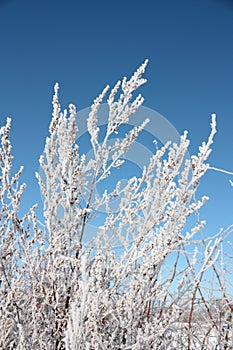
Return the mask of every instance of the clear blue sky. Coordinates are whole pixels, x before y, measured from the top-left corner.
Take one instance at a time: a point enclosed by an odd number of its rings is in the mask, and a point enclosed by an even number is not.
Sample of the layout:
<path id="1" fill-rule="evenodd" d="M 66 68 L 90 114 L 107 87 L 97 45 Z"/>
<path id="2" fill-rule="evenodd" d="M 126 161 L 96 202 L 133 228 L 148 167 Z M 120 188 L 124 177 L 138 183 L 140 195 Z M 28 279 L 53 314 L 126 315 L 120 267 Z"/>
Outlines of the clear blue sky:
<path id="1" fill-rule="evenodd" d="M 215 166 L 233 171 L 233 1 L 215 0 L 153 0 L 135 1 L 119 0 L 115 1 L 41 0 L 0 0 L 0 124 L 4 125 L 7 115 L 13 118 L 12 139 L 16 166 L 25 165 L 23 180 L 29 184 L 25 197 L 28 205 L 41 199 L 34 174 L 38 169 L 38 159 L 43 150 L 51 115 L 51 101 L 54 82 L 59 81 L 62 107 L 66 108 L 69 103 L 76 103 L 78 110 L 89 106 L 93 100 L 107 83 L 113 84 L 124 75 L 128 76 L 148 57 L 149 63 L 146 75 L 148 82 L 141 90 L 145 98 L 145 105 L 159 112 L 169 120 L 181 134 L 187 128 L 192 143 L 190 153 L 195 152 L 202 140 L 207 138 L 209 130 L 210 113 L 217 113 L 218 132 L 210 161 Z M 210 196 L 210 200 L 202 214 L 208 221 L 209 234 L 221 227 L 225 227 L 233 222 L 233 190 L 228 183 L 231 176 L 210 172 L 202 184 L 200 191 Z"/>

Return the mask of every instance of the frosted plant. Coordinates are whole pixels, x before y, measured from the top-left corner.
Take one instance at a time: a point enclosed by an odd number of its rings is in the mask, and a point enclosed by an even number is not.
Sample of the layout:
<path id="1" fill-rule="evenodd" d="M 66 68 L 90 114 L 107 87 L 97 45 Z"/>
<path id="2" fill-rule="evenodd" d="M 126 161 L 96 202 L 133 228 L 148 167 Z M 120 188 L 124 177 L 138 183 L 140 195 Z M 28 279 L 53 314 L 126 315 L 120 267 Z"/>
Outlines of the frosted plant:
<path id="1" fill-rule="evenodd" d="M 98 111 L 109 90 L 108 85 L 94 102 L 87 120 L 87 125 L 94 156 L 90 159 L 79 152 L 80 145 L 76 143 L 78 124 L 75 105 L 69 105 L 69 111 L 61 111 L 58 95 L 59 87 L 56 83 L 53 101 L 53 113 L 43 154 L 40 158 L 41 173 L 36 174 L 43 198 L 44 221 L 41 225 L 37 217 L 35 204 L 23 217 L 19 217 L 19 207 L 25 184 L 20 185 L 21 167 L 16 175 L 11 175 L 12 165 L 11 145 L 9 140 L 10 118 L 1 130 L 0 162 L 1 166 L 0 183 L 0 265 L 0 349 L 65 349 L 69 350 L 94 349 L 215 349 L 218 343 L 221 349 L 232 349 L 232 320 L 233 306 L 231 294 L 229 259 L 224 254 L 224 242 L 232 231 L 232 227 L 205 240 L 201 232 L 206 222 L 199 220 L 199 211 L 208 199 L 206 195 L 196 200 L 196 192 L 202 177 L 210 167 L 207 162 L 216 129 L 216 116 L 212 115 L 211 130 L 208 140 L 200 146 L 198 154 L 186 159 L 189 142 L 186 131 L 180 138 L 179 144 L 167 143 L 155 151 L 140 177 L 131 177 L 123 189 L 118 183 L 113 190 L 106 190 L 100 195 L 96 195 L 95 187 L 106 178 L 111 178 L 113 169 L 122 166 L 124 154 L 129 150 L 149 120 L 132 128 L 123 139 L 117 139 L 109 146 L 108 140 L 117 133 L 121 125 L 126 124 L 143 102 L 141 94 L 134 98 L 135 91 L 147 81 L 142 77 L 147 64 L 146 60 L 128 81 L 125 77 L 114 86 L 107 98 L 109 109 L 108 123 L 103 140 L 99 139 Z M 88 247 L 83 244 L 89 223 L 94 219 L 96 211 L 104 205 L 107 215 L 105 221 L 100 224 L 97 234 Z M 113 248 L 115 239 L 121 242 L 123 249 L 118 255 Z M 114 197 L 120 198 L 117 210 L 112 210 L 110 204 Z M 186 225 L 190 217 L 194 218 L 192 227 Z"/>

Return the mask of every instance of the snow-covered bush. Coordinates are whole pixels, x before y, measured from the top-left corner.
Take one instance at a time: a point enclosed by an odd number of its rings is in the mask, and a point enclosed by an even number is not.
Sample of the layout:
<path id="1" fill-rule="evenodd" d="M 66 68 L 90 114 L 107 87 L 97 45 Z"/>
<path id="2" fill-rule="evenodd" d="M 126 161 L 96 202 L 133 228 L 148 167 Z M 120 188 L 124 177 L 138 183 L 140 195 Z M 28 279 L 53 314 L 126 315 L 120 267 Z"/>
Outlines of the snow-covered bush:
<path id="1" fill-rule="evenodd" d="M 227 285 L 228 267 L 219 263 L 219 253 L 225 236 L 229 235 L 231 228 L 208 239 L 202 236 L 203 221 L 199 221 L 199 210 L 205 203 L 208 197 L 196 198 L 196 193 L 200 180 L 209 168 L 207 161 L 216 129 L 215 115 L 212 115 L 211 130 L 208 140 L 200 145 L 198 155 L 186 157 L 189 144 L 186 131 L 180 138 L 180 144 L 168 143 L 156 150 L 140 176 L 131 178 L 123 189 L 117 183 L 115 188 L 96 195 L 95 186 L 111 175 L 113 168 L 121 167 L 123 163 L 122 157 L 130 148 L 148 121 L 128 132 L 123 140 L 116 140 L 110 148 L 108 140 L 122 124 L 126 124 L 143 102 L 141 94 L 134 98 L 132 93 L 147 81 L 141 77 L 147 65 L 147 60 L 128 81 L 126 77 L 111 90 L 107 100 L 109 107 L 108 125 L 103 141 L 99 141 L 98 110 L 107 94 L 108 86 L 93 103 L 87 122 L 94 157 L 88 160 L 85 154 L 79 154 L 79 146 L 76 142 L 77 129 L 75 105 L 69 105 L 69 111 L 61 112 L 56 84 L 53 102 L 53 114 L 43 154 L 40 159 L 41 171 L 37 176 L 43 199 L 44 222 L 42 226 L 37 217 L 35 204 L 23 217 L 19 216 L 20 201 L 26 185 L 20 183 L 21 168 L 16 175 L 11 175 L 12 163 L 11 143 L 9 139 L 11 120 L 7 119 L 6 125 L 0 129 L 1 137 L 0 162 L 1 166 L 0 183 L 0 345 L 0 349 L 90 349 L 142 349 L 232 349 L 233 304 Z M 87 247 L 83 242 L 90 222 L 95 219 L 96 211 L 104 206 L 107 214 L 91 243 Z M 113 211 L 110 205 L 112 199 L 119 197 L 119 207 Z M 116 237 L 122 246 L 120 253 L 113 250 Z"/>

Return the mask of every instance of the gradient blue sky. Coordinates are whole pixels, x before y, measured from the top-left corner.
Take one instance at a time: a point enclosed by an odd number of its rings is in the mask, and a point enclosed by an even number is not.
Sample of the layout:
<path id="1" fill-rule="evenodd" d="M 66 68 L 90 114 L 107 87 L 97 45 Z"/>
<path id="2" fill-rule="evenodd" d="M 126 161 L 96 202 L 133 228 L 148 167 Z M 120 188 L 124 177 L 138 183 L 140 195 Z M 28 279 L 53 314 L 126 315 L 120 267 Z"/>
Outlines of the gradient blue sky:
<path id="1" fill-rule="evenodd" d="M 43 150 L 45 138 L 48 134 L 48 128 L 51 116 L 51 103 L 54 82 L 59 81 L 62 107 L 66 108 L 69 103 L 76 103 L 78 110 L 89 106 L 93 100 L 107 83 L 113 84 L 124 75 L 129 76 L 148 57 L 149 63 L 146 74 L 148 82 L 141 90 L 145 98 L 144 105 L 157 111 L 167 118 L 181 134 L 187 128 L 191 142 L 190 153 L 195 152 L 199 144 L 208 137 L 211 112 L 217 113 L 218 131 L 210 160 L 214 166 L 233 171 L 233 1 L 215 0 L 184 0 L 104 1 L 10 0 L 0 1 L 0 124 L 3 125 L 7 116 L 12 116 L 12 140 L 16 166 L 23 164 L 25 168 L 23 179 L 29 185 L 24 197 L 29 207 L 34 201 L 40 201 L 40 194 L 34 174 L 38 169 L 38 159 Z M 228 183 L 231 177 L 219 173 L 209 172 L 201 185 L 200 192 L 210 196 L 210 201 L 202 212 L 202 217 L 207 219 L 207 235 L 221 227 L 225 227 L 233 222 L 233 190 Z"/>

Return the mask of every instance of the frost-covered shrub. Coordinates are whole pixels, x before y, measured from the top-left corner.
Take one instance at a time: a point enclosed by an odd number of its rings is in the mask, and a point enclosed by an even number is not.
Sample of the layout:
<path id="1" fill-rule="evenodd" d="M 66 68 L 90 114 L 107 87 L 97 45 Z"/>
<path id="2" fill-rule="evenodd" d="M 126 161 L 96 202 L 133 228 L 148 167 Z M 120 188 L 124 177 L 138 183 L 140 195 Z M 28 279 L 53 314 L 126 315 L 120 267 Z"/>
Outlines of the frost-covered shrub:
<path id="1" fill-rule="evenodd" d="M 110 87 L 105 88 L 93 104 L 87 122 L 87 128 L 90 135 L 94 156 L 90 159 L 79 153 L 79 146 L 76 142 L 77 129 L 75 105 L 69 105 L 69 112 L 61 112 L 58 97 L 58 85 L 54 85 L 53 114 L 43 154 L 40 159 L 41 172 L 37 176 L 43 199 L 44 222 L 42 226 L 37 217 L 35 204 L 23 217 L 19 216 L 20 201 L 26 185 L 20 183 L 21 168 L 16 175 L 11 175 L 12 163 L 11 146 L 9 138 L 11 120 L 7 119 L 6 126 L 1 128 L 0 220 L 0 349 L 126 349 L 232 349 L 232 325 L 233 303 L 228 291 L 227 273 L 223 274 L 218 262 L 219 250 L 225 236 L 229 235 L 231 228 L 206 241 L 200 234 L 205 222 L 199 220 L 198 212 L 207 200 L 206 195 L 196 200 L 196 193 L 200 180 L 209 168 L 207 161 L 216 129 L 215 115 L 212 116 L 210 137 L 199 148 L 199 153 L 188 160 L 186 156 L 189 144 L 186 131 L 180 138 L 180 144 L 167 143 L 155 152 L 140 176 L 131 178 L 123 189 L 117 184 L 113 191 L 106 190 L 102 195 L 96 195 L 95 186 L 111 175 L 112 169 L 122 166 L 122 157 L 130 148 L 148 121 L 131 129 L 122 140 L 118 140 L 109 148 L 108 141 L 123 123 L 127 123 L 143 102 L 141 94 L 133 100 L 133 92 L 146 82 L 142 77 L 146 67 L 147 60 L 128 81 L 126 77 L 113 88 L 108 96 L 109 113 L 108 124 L 103 142 L 99 142 L 98 110 Z M 101 206 L 105 208 L 107 215 L 88 247 L 83 244 L 88 225 L 93 219 L 96 212 Z M 113 242 L 116 238 L 123 245 L 120 254 L 115 251 Z M 110 205 L 112 198 L 119 197 L 119 207 L 113 211 Z M 193 227 L 186 228 L 187 218 L 194 216 Z"/>

